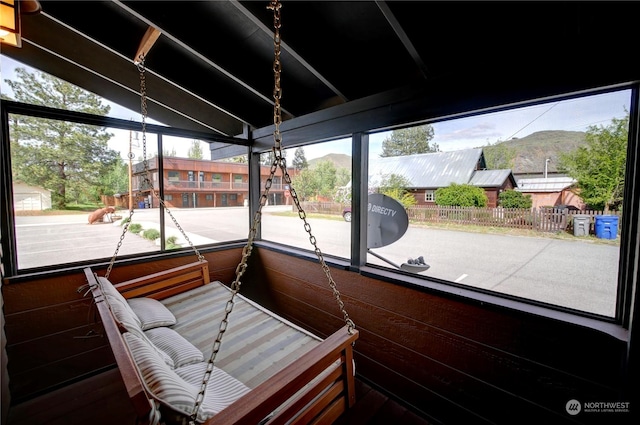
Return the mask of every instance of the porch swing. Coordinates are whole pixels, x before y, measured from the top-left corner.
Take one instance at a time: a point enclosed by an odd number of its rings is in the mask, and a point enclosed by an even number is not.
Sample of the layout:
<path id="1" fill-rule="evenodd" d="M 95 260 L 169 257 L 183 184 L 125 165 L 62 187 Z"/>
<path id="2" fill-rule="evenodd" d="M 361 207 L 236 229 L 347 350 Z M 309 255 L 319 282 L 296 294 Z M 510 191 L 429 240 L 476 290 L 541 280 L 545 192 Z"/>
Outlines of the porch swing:
<path id="1" fill-rule="evenodd" d="M 152 186 L 150 190 L 172 219 L 193 250 L 197 258 L 195 262 L 124 282 L 111 284 L 109 276 L 133 214 L 132 209 L 105 275 L 100 277 L 89 268 L 85 268 L 85 275 L 117 364 L 139 423 L 149 424 L 170 423 L 240 424 L 331 423 L 355 403 L 353 348 L 359 334 L 347 312 L 291 182 L 282 153 L 280 126 L 281 122 L 280 1 L 272 0 L 268 7 L 274 15 L 274 131 L 273 162 L 233 281 L 229 286 L 210 281 L 207 261 L 190 240 Z M 284 181 L 291 187 L 290 193 L 346 325 L 326 339 L 322 340 L 240 295 L 241 279 L 245 272 L 273 179 L 278 168 L 282 171 Z M 252 344 L 258 339 L 286 345 L 288 355 L 262 367 L 261 378 L 247 377 L 238 370 L 253 370 L 257 363 L 264 363 L 264 357 Z M 150 184 L 148 164 L 146 158 L 146 102 L 144 53 L 136 61 L 140 72 L 145 184 Z M 215 318 L 220 319 L 216 337 L 202 338 L 203 331 Z M 236 334 L 232 349 L 221 351 L 223 335 Z M 250 319 L 232 323 L 229 319 L 235 306 Z M 259 332 L 271 332 L 282 328 L 283 336 L 267 338 Z M 252 352 L 259 360 L 248 366 Z M 210 355 L 206 358 L 203 346 L 207 343 Z M 292 341 L 299 345 L 291 348 Z M 214 306 L 220 307 L 214 314 Z"/>

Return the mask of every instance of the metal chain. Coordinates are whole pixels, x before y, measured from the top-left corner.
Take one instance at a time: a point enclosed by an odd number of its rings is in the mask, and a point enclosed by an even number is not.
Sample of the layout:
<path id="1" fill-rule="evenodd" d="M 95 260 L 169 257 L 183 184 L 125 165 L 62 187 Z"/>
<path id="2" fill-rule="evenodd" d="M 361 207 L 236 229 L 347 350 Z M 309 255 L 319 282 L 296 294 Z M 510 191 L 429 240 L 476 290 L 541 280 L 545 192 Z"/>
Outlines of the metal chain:
<path id="1" fill-rule="evenodd" d="M 128 230 L 128 228 L 131 223 L 134 212 L 133 207 L 129 211 L 129 215 L 125 222 L 123 226 L 123 230 L 118 243 L 117 244 L 115 251 L 111 259 L 107 269 L 105 273 L 105 278 L 108 279 L 111 271 L 115 262 L 118 252 L 121 247 Z"/>
<path id="2" fill-rule="evenodd" d="M 164 201 L 157 192 L 152 182 L 151 173 L 147 156 L 146 122 L 148 114 L 147 106 L 146 85 L 146 80 L 145 75 L 146 69 L 144 63 L 145 59 L 144 55 L 141 55 L 137 64 L 140 75 L 140 84 L 142 127 L 143 164 L 145 173 L 142 183 L 141 190 L 148 189 L 159 203 L 172 220 L 175 225 L 196 255 L 199 261 L 204 261 L 204 257 L 192 242 L 184 230 L 180 225 Z"/>
<path id="3" fill-rule="evenodd" d="M 295 190 L 291 185 L 291 178 L 287 171 L 285 159 L 282 154 L 280 124 L 282 123 L 281 106 L 280 102 L 282 94 L 281 83 L 281 63 L 280 59 L 281 41 L 280 33 L 281 21 L 281 15 L 280 10 L 282 6 L 279 0 L 272 0 L 267 7 L 274 12 L 274 61 L 273 65 L 274 79 L 274 88 L 273 92 L 274 104 L 274 146 L 272 150 L 274 159 L 271 165 L 269 177 L 265 180 L 265 188 L 260 198 L 259 206 L 254 216 L 247 242 L 243 248 L 241 261 L 237 266 L 235 272 L 235 278 L 231 285 L 231 295 L 225 307 L 223 318 L 220 323 L 218 334 L 213 344 L 213 348 L 194 407 L 191 417 L 190 425 L 194 425 L 197 418 L 197 413 L 204 399 L 206 389 L 214 367 L 215 360 L 221 346 L 223 336 L 227 329 L 229 322 L 229 317 L 235 305 L 235 297 L 239 292 L 242 284 L 241 279 L 247 268 L 248 260 L 252 252 L 254 242 L 262 216 L 262 209 L 266 205 L 275 174 L 278 168 L 282 170 L 284 181 L 289 184 L 291 195 L 298 210 L 299 217 L 303 220 L 305 230 L 309 235 L 309 239 L 324 271 L 344 319 L 349 333 L 353 333 L 355 329 L 355 323 L 350 319 L 329 269 L 311 231 L 311 227 L 306 220 L 306 216 Z"/>
<path id="4" fill-rule="evenodd" d="M 158 194 L 153 186 L 147 153 L 146 121 L 148 116 L 145 73 L 146 69 L 144 63 L 145 58 L 143 54 L 136 63 L 140 76 L 141 119 L 143 155 L 143 163 L 145 172 L 141 187 L 142 190 L 148 189 L 163 207 L 175 225 L 194 252 L 199 261 L 204 261 L 204 257 L 195 246 L 190 239 L 162 198 Z M 104 276 L 108 279 L 115 262 L 118 252 L 122 245 L 132 219 L 134 212 L 133 205 L 129 211 L 129 216 L 123 226 L 123 230 L 113 255 Z M 129 157 L 133 155 L 130 148 Z"/>

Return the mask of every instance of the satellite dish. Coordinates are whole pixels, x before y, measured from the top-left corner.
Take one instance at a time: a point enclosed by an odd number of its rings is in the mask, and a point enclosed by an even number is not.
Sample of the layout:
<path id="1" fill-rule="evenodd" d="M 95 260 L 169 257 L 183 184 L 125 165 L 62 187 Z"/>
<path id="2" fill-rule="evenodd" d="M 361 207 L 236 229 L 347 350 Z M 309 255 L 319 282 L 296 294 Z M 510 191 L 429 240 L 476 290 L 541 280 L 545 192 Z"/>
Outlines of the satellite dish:
<path id="1" fill-rule="evenodd" d="M 403 205 L 391 197 L 381 194 L 370 194 L 368 198 L 368 214 L 367 218 L 368 222 L 367 243 L 367 248 L 377 248 L 389 245 L 400 239 L 407 231 L 409 222 L 407 213 Z"/>
<path id="2" fill-rule="evenodd" d="M 423 256 L 421 256 L 416 259 L 409 259 L 408 262 L 399 265 L 370 250 L 392 244 L 401 238 L 407 232 L 409 221 L 407 213 L 404 207 L 396 200 L 388 196 L 381 194 L 370 194 L 368 198 L 368 210 L 367 221 L 368 225 L 367 234 L 367 252 L 401 270 L 413 273 L 418 273 L 426 270 L 431 267 L 425 263 Z"/>

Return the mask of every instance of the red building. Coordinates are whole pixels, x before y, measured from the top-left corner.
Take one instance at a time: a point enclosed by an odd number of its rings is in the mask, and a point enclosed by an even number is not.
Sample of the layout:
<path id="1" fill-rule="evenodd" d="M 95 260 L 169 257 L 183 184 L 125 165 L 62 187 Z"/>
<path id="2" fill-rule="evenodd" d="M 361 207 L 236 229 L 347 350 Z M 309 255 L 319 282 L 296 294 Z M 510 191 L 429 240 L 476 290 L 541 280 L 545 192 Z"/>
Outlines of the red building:
<path id="1" fill-rule="evenodd" d="M 190 208 L 241 206 L 247 205 L 249 181 L 248 164 L 242 163 L 171 157 L 163 157 L 162 172 L 162 182 L 164 189 L 163 199 L 167 207 Z M 132 166 L 132 192 L 134 200 L 134 207 L 158 207 L 158 202 L 143 186 L 146 174 L 143 163 L 137 163 Z M 291 203 L 288 197 L 288 188 L 283 185 L 282 173 L 278 170 L 272 181 L 268 201 L 269 205 L 279 205 Z M 148 160 L 149 176 L 155 190 L 159 192 L 159 165 L 157 156 Z M 260 166 L 261 192 L 270 173 L 270 166 Z M 128 206 L 128 193 L 120 198 L 118 205 L 123 206 Z M 297 174 L 297 170 L 287 170 L 291 178 Z"/>

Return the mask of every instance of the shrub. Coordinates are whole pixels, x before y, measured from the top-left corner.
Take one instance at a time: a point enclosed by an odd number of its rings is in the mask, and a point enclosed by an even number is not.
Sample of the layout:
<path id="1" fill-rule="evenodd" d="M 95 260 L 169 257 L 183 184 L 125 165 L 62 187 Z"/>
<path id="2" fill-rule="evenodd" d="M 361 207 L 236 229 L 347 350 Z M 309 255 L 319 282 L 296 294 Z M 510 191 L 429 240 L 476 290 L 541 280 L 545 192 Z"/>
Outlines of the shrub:
<path id="1" fill-rule="evenodd" d="M 129 225 L 128 230 L 130 232 L 135 234 L 139 234 L 142 230 L 142 225 L 138 223 L 133 223 Z"/>
<path id="2" fill-rule="evenodd" d="M 507 190 L 499 193 L 499 205 L 505 208 L 531 208 L 532 202 L 531 195 L 526 195 L 522 193 L 515 190 Z"/>
<path id="3" fill-rule="evenodd" d="M 435 203 L 440 206 L 482 207 L 486 207 L 488 200 L 484 190 L 482 188 L 466 184 L 460 184 L 452 183 L 450 186 L 437 189 L 435 195 Z"/>
<path id="4" fill-rule="evenodd" d="M 174 249 L 182 247 L 180 245 L 176 243 L 177 239 L 177 237 L 175 236 L 171 236 L 166 239 L 165 249 Z"/>
<path id="5" fill-rule="evenodd" d="M 160 232 L 156 229 L 147 229 L 143 232 L 142 236 L 146 239 L 153 241 L 159 238 L 160 236 Z"/>

